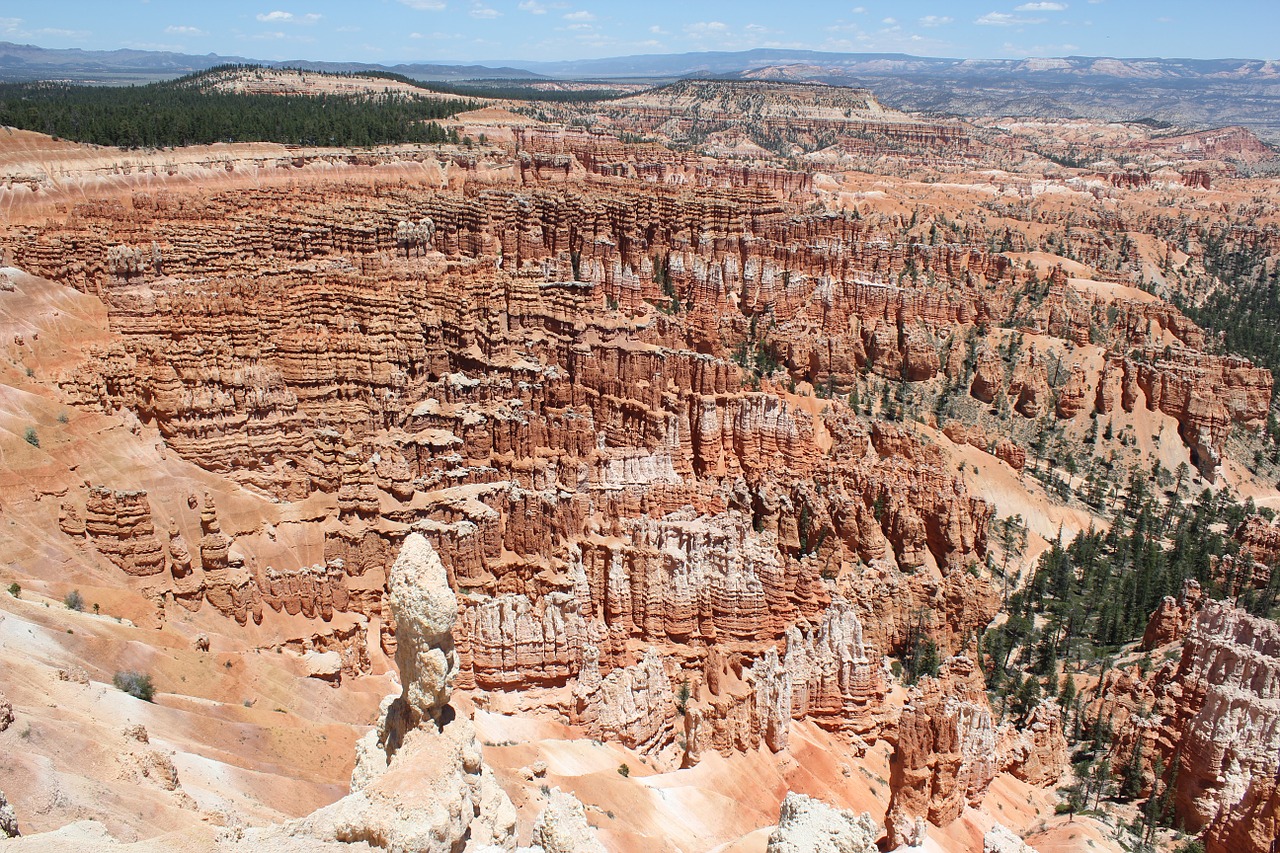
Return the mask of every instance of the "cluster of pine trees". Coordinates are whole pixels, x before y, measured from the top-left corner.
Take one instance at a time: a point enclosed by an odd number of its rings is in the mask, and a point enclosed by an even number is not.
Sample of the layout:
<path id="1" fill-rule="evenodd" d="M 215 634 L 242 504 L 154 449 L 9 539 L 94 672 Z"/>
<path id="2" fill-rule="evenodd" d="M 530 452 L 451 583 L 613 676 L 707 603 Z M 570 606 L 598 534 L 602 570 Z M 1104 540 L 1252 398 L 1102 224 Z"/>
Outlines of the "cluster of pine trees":
<path id="1" fill-rule="evenodd" d="M 1273 265 L 1269 272 L 1264 249 L 1233 244 L 1222 234 L 1209 233 L 1204 236 L 1204 260 L 1207 272 L 1221 283 L 1201 304 L 1185 303 L 1180 306 L 1191 319 L 1208 330 L 1220 333 L 1225 351 L 1246 355 L 1280 375 L 1280 266 Z"/>
<path id="2" fill-rule="evenodd" d="M 1125 647 L 1142 636 L 1149 617 L 1165 595 L 1178 595 L 1189 578 L 1199 582 L 1206 595 L 1217 598 L 1233 597 L 1254 615 L 1273 616 L 1280 601 L 1280 566 L 1270 566 L 1268 583 L 1255 582 L 1269 573 L 1254 565 L 1231 533 L 1257 510 L 1250 502 L 1238 503 L 1227 490 L 1203 490 L 1197 498 L 1183 500 L 1181 486 L 1166 501 L 1135 475 L 1108 531 L 1085 530 L 1066 545 L 1056 541 L 1041 555 L 1027 584 L 1008 598 L 1006 621 L 988 630 L 982 639 L 982 658 L 988 686 L 1001 710 L 1023 723 L 1043 697 L 1055 697 L 1064 711 L 1064 725 L 1072 750 L 1075 781 L 1063 789 L 1065 810 L 1098 809 L 1105 798 L 1131 802 L 1146 794 L 1129 828 L 1141 850 L 1152 850 L 1158 827 L 1177 827 L 1173 799 L 1178 769 L 1155 762 L 1155 789 L 1146 790 L 1141 742 L 1121 765 L 1113 765 L 1110 749 L 1114 733 L 1110 719 L 1092 715 L 1081 705 L 1076 679 L 1091 668 L 1100 678 Z M 995 534 L 1002 541 L 1018 538 L 1015 525 L 996 523 Z M 1144 673 L 1158 664 L 1147 655 L 1137 659 Z M 1194 838 L 1180 849 L 1196 850 Z"/>
<path id="3" fill-rule="evenodd" d="M 436 121 L 476 107 L 475 102 L 415 97 L 390 92 L 369 97 L 274 95 L 201 91 L 186 78 L 176 81 L 129 87 L 97 87 L 44 82 L 0 85 L 0 124 L 82 142 L 121 147 L 163 147 L 222 142 L 268 142 L 313 146 L 368 146 L 384 144 L 457 142 L 456 131 L 443 129 Z"/>
<path id="4" fill-rule="evenodd" d="M 1107 531 L 1084 530 L 1065 546 L 1055 541 L 1041 556 L 1028 582 L 1008 599 L 1006 622 L 988 632 L 984 642 L 990 686 L 998 687 L 1018 673 L 1030 673 L 1041 678 L 1052 678 L 1061 662 L 1081 665 L 1116 652 L 1120 647 L 1141 637 L 1149 617 L 1165 596 L 1177 596 L 1187 579 L 1195 579 L 1211 597 L 1237 596 L 1241 605 L 1256 615 L 1270 615 L 1280 601 L 1280 571 L 1271 572 L 1267 585 L 1254 585 L 1247 555 L 1225 565 L 1241 565 L 1247 568 L 1225 571 L 1219 557 L 1240 555 L 1240 543 L 1228 534 L 1253 513 L 1251 505 L 1235 502 L 1227 491 L 1203 491 L 1195 501 L 1162 503 L 1134 477 L 1123 507 Z"/>

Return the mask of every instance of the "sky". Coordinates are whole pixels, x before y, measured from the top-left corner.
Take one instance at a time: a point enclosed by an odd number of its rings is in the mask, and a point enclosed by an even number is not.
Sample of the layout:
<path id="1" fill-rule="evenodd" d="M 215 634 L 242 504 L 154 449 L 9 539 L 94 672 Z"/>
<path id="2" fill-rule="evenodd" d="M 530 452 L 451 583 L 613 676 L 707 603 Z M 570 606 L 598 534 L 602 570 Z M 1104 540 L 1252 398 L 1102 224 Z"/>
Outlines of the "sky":
<path id="1" fill-rule="evenodd" d="M 302 59 L 391 63 L 404 62 L 578 59 L 633 54 L 779 47 L 851 52 L 901 52 L 924 56 L 979 58 L 1082 55 L 1127 57 L 1274 58 L 1280 55 L 1280 12 L 1274 0 L 1163 0 L 953 0 L 949 2 L 798 2 L 794 0 L 739 0 L 727 2 L 692 2 L 685 0 L 313 0 L 0 0 L 0 40 L 60 48 L 168 50 L 196 54 L 214 53 L 268 60 Z"/>

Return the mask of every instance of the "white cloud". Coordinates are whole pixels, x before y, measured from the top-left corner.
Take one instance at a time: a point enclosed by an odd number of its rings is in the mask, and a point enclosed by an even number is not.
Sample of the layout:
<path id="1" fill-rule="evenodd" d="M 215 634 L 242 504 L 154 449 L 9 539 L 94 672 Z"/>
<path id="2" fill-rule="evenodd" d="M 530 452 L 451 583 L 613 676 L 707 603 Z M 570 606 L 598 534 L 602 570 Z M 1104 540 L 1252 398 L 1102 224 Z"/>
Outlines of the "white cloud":
<path id="1" fill-rule="evenodd" d="M 301 15 L 295 15 L 290 12 L 277 10 L 267 13 L 261 13 L 256 16 L 257 21 L 268 23 L 289 23 L 311 25 L 320 21 L 323 15 L 312 13 Z"/>
<path id="2" fill-rule="evenodd" d="M 517 5 L 520 10 L 536 15 L 546 14 L 547 9 L 542 3 L 537 0 L 523 0 Z"/>
<path id="3" fill-rule="evenodd" d="M 591 21 L 595 20 L 596 16 L 588 10 L 579 10 L 563 15 L 564 20 L 577 21 Z"/>
<path id="4" fill-rule="evenodd" d="M 75 40 L 86 40 L 92 33 L 87 30 L 74 30 L 62 28 L 45 28 L 40 28 L 34 31 L 37 35 L 44 35 Z"/>
<path id="5" fill-rule="evenodd" d="M 443 11 L 446 7 L 446 3 L 441 0 L 399 0 L 400 3 L 414 9 L 424 11 Z"/>
<path id="6" fill-rule="evenodd" d="M 180 52 L 184 49 L 184 45 L 154 42 L 136 41 L 125 41 L 122 46 L 129 48 L 139 50 Z"/>
<path id="7" fill-rule="evenodd" d="M 655 35 L 662 35 L 666 36 L 671 34 L 670 32 L 664 29 L 658 25 L 654 25 L 649 27 L 649 32 Z"/>
<path id="8" fill-rule="evenodd" d="M 163 31 L 167 34 L 186 36 L 200 36 L 207 34 L 197 27 L 181 25 L 170 25 Z"/>
<path id="9" fill-rule="evenodd" d="M 953 23 L 954 19 L 948 16 L 942 16 L 928 15 L 919 19 L 919 25 L 926 27 L 934 27 L 941 26 Z"/>
<path id="10" fill-rule="evenodd" d="M 1008 55 L 1019 57 L 1051 57 L 1068 55 L 1076 52 L 1080 49 L 1078 45 L 1068 43 L 1049 45 L 1020 46 L 1006 42 L 1002 47 L 1002 52 Z"/>
<path id="11" fill-rule="evenodd" d="M 481 6 L 470 10 L 469 15 L 474 18 L 481 19 L 495 19 L 503 14 L 495 9 Z"/>
<path id="12" fill-rule="evenodd" d="M 1051 12 L 1064 11 L 1068 8 L 1067 4 L 1056 2 L 1028 2 L 1016 7 L 1015 11 L 1032 12 Z"/>
<path id="13" fill-rule="evenodd" d="M 867 14 L 867 9 L 862 6 L 857 6 L 852 9 L 852 13 L 857 14 Z"/>
<path id="14" fill-rule="evenodd" d="M 5 17 L 0 19 L 0 32 L 11 33 L 18 30 L 22 23 L 22 18 Z"/>
<path id="15" fill-rule="evenodd" d="M 684 28 L 686 32 L 696 35 L 702 35 L 714 33 L 723 33 L 729 29 L 728 25 L 719 21 L 710 21 L 706 22 L 696 22 L 688 25 Z"/>
<path id="16" fill-rule="evenodd" d="M 998 26 L 1011 26 L 1028 25 L 1044 23 L 1044 19 L 1034 18 L 1026 18 L 1002 12 L 990 12 L 976 19 L 974 23 L 979 25 Z"/>
<path id="17" fill-rule="evenodd" d="M 899 22 L 895 18 L 891 17 L 887 17 L 882 19 L 881 23 L 890 26 L 895 25 Z"/>

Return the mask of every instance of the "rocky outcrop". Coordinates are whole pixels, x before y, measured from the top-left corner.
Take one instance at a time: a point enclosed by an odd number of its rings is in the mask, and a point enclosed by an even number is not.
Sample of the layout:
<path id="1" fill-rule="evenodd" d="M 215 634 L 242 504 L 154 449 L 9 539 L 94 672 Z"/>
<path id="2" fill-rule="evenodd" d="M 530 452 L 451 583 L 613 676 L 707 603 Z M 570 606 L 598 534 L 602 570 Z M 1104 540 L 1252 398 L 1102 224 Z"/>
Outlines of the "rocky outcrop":
<path id="1" fill-rule="evenodd" d="M 1123 361 L 1126 387 L 1130 382 L 1142 391 L 1148 409 L 1165 413 L 1177 419 L 1181 436 L 1192 452 L 1193 461 L 1204 476 L 1213 482 L 1232 425 L 1238 423 L 1255 429 L 1261 426 L 1270 408 L 1272 385 L 1271 372 L 1240 357 L 1211 355 L 1181 347 L 1167 347 L 1162 350 L 1151 348 L 1141 350 L 1136 361 Z M 1132 410 L 1132 401 L 1124 407 Z"/>
<path id="2" fill-rule="evenodd" d="M 1036 852 L 1014 833 L 1006 827 L 1000 824 L 996 824 L 983 835 L 983 853 L 1034 853 Z"/>
<path id="3" fill-rule="evenodd" d="M 146 491 L 121 491 L 98 486 L 91 488 L 87 500 L 84 528 L 96 549 L 127 574 L 138 577 L 153 576 L 165 569 L 165 552 L 155 533 L 151 510 Z M 74 515 L 68 514 L 68 525 Z"/>
<path id="4" fill-rule="evenodd" d="M 1010 466 L 1014 471 L 1021 471 L 1025 468 L 1027 456 L 1026 449 L 1008 438 L 1000 438 L 991 450 L 992 455 L 1000 459 Z"/>
<path id="5" fill-rule="evenodd" d="M 1274 779 L 1280 767 L 1280 708 L 1276 708 L 1276 685 L 1280 683 L 1280 626 L 1216 602 L 1207 602 L 1197 616 L 1183 648 L 1182 658 L 1170 681 L 1168 695 L 1180 692 L 1180 713 L 1174 727 L 1181 735 L 1182 756 L 1177 795 L 1180 814 L 1193 829 L 1239 807 L 1250 784 L 1255 780 Z"/>
<path id="6" fill-rule="evenodd" d="M 1070 375 L 1065 384 L 1057 393 L 1056 416 L 1061 419 L 1068 419 L 1073 418 L 1087 408 L 1091 401 L 1087 399 L 1091 384 L 1085 370 L 1077 365 L 1072 365 Z"/>
<path id="7" fill-rule="evenodd" d="M 1151 650 L 1175 642 L 1183 640 L 1191 626 L 1194 617 L 1204 600 L 1199 582 L 1193 579 L 1186 579 L 1179 597 L 1166 596 L 1150 617 L 1142 638 L 1142 649 Z"/>
<path id="8" fill-rule="evenodd" d="M 655 648 L 650 648 L 641 662 L 634 666 L 617 669 L 602 678 L 599 671 L 597 650 L 589 646 L 586 657 L 586 665 L 574 689 L 575 708 L 572 720 L 590 731 L 641 751 L 657 751 L 674 739 L 673 723 L 675 698 L 660 655 Z"/>
<path id="9" fill-rule="evenodd" d="M 459 666 L 452 631 L 457 617 L 458 603 L 438 556 L 422 534 L 410 534 L 405 540 L 388 576 L 388 602 L 391 616 L 397 626 L 395 658 L 403 689 L 397 705 L 404 715 L 404 724 L 412 729 L 426 721 L 439 722 L 452 693 Z"/>
<path id="10" fill-rule="evenodd" d="M 606 853 L 606 848 L 600 843 L 593 828 L 588 824 L 583 805 L 574 795 L 556 790 L 552 791 L 549 800 L 534 825 L 531 838 L 532 844 L 546 853 Z"/>
<path id="11" fill-rule="evenodd" d="M 1208 829 L 1205 836 L 1206 853 L 1270 853 L 1280 835 L 1280 784 L 1273 779 L 1253 778 L 1249 782 L 1242 798 L 1233 808 L 1220 812 Z"/>
<path id="12" fill-rule="evenodd" d="M 1179 661 L 1160 668 L 1145 682 L 1115 677 L 1100 690 L 1104 702 L 1129 710 L 1128 714 L 1110 712 L 1120 724 L 1112 764 L 1123 762 L 1142 743 L 1147 790 L 1156 785 L 1150 769 L 1158 758 L 1168 774 L 1162 784 L 1176 784 L 1175 801 L 1177 819 L 1193 830 L 1212 827 L 1208 850 L 1270 853 L 1266 827 L 1275 825 L 1274 781 L 1280 768 L 1280 708 L 1276 702 L 1280 673 L 1280 626 L 1270 620 L 1254 617 L 1225 603 L 1209 600 L 1194 613 Z"/>
<path id="13" fill-rule="evenodd" d="M 254 576 L 244 568 L 242 555 L 232 550 L 233 540 L 222 531 L 215 504 L 211 495 L 206 495 L 200 510 L 200 525 L 202 533 L 198 546 L 206 600 L 222 614 L 233 618 L 243 626 L 252 618 L 255 623 L 261 623 L 263 616 L 262 597 Z"/>
<path id="14" fill-rule="evenodd" d="M 448 705 L 458 664 L 451 633 L 458 607 L 439 558 L 424 537 L 412 533 L 406 540 L 389 576 L 389 605 L 397 626 L 396 660 L 401 672 L 402 692 L 384 699 L 379 725 L 357 744 L 357 762 L 352 777 L 352 793 L 292 825 L 292 830 L 324 839 L 351 842 L 367 841 L 385 849 L 449 853 L 478 850 L 490 845 L 511 851 L 515 845 L 516 811 L 483 760 L 473 724 Z"/>
<path id="15" fill-rule="evenodd" d="M 878 849 L 876 842 L 880 834 L 880 828 L 869 814 L 856 815 L 851 811 L 833 808 L 825 803 L 802 794 L 789 792 L 782 803 L 777 827 L 770 836 L 767 849 L 768 853 L 875 853 Z"/>
<path id="16" fill-rule="evenodd" d="M 891 797 L 886 822 L 890 847 L 919 844 L 922 839 L 922 820 L 943 827 L 959 817 L 966 805 L 979 805 L 998 769 L 997 732 L 979 672 L 967 658 L 957 657 L 949 659 L 937 678 L 926 677 L 912 690 L 900 716 L 890 768 Z"/>
<path id="17" fill-rule="evenodd" d="M 1182 180 L 1183 186 L 1207 190 L 1211 188 L 1211 176 L 1206 170 L 1190 170 L 1182 175 Z"/>
<path id="18" fill-rule="evenodd" d="M 792 683 L 774 648 L 748 664 L 740 655 L 727 665 L 721 653 L 713 651 L 705 658 L 702 683 L 691 687 L 689 681 L 683 681 L 678 689 L 679 694 L 689 693 L 689 698 L 683 702 L 684 742 L 683 766 L 694 766 L 706 751 L 713 749 L 725 753 L 755 749 L 764 746 L 775 753 L 785 749 L 789 741 L 789 724 L 792 711 Z"/>
<path id="19" fill-rule="evenodd" d="M 844 729 L 864 734 L 875 731 L 885 710 L 884 703 L 887 688 L 882 660 L 865 642 L 861 623 L 853 607 L 842 599 L 836 598 L 819 623 L 812 629 L 790 628 L 787 634 L 787 648 L 783 663 L 789 680 L 792 718 L 810 719 L 827 728 Z"/>
<path id="20" fill-rule="evenodd" d="M 640 519 L 623 527 L 627 534 L 623 541 L 584 548 L 583 563 L 590 600 L 609 626 L 650 639 L 682 640 L 698 635 L 745 640 L 774 639 L 783 633 L 793 610 L 784 559 L 779 552 L 777 538 L 753 529 L 749 518 L 735 512 L 701 516 L 688 506 L 658 519 Z"/>
<path id="21" fill-rule="evenodd" d="M 585 584 L 585 574 L 575 577 L 574 592 L 552 591 L 533 602 L 526 594 L 508 594 L 497 596 L 463 596 L 459 652 L 460 666 L 459 685 L 465 687 L 479 686 L 490 689 L 535 684 L 563 684 L 582 672 L 588 648 L 595 647 L 598 661 L 599 646 L 605 644 L 607 636 L 602 623 L 583 618 L 583 597 L 589 602 L 589 593 L 579 594 Z"/>
<path id="22" fill-rule="evenodd" d="M 10 805 L 1 791 L 0 793 L 0 837 L 9 838 L 18 837 L 20 834 L 16 817 Z"/>
<path id="23" fill-rule="evenodd" d="M 998 354 L 991 350 L 984 348 L 978 353 L 976 366 L 969 394 L 983 403 L 993 403 L 997 394 L 1002 393 L 1005 379 L 1005 366 Z"/>
<path id="24" fill-rule="evenodd" d="M 1015 367 L 1009 384 L 1008 393 L 1015 411 L 1026 418 L 1035 419 L 1048 411 L 1053 396 L 1049 381 L 1048 368 L 1045 356 L 1037 351 L 1035 347 L 1031 347 Z"/>
<path id="25" fill-rule="evenodd" d="M 1056 701 L 1044 700 L 1037 705 L 1019 726 L 1004 727 L 999 748 L 1001 768 L 1021 780 L 1037 787 L 1048 787 L 1057 782 L 1069 768 L 1070 755 L 1063 725 L 1062 712 Z"/>
<path id="26" fill-rule="evenodd" d="M 438 728 L 432 723 L 408 733 L 390 764 L 372 773 L 380 747 L 360 753 L 351 794 L 295 823 L 291 828 L 293 832 L 345 842 L 368 841 L 383 849 L 452 853 L 459 850 L 474 851 L 493 845 L 505 850 L 515 849 L 516 812 L 484 762 L 472 723 L 462 716 Z"/>
<path id="27" fill-rule="evenodd" d="M 141 724 L 124 728 L 123 735 L 127 746 L 116 755 L 120 770 L 120 777 L 136 785 L 151 785 L 166 791 L 176 791 L 180 789 L 180 781 L 178 771 L 169 754 L 151 747 L 148 732 Z"/>
<path id="28" fill-rule="evenodd" d="M 1251 515 L 1238 526 L 1232 537 L 1242 544 L 1241 550 L 1246 551 L 1257 561 L 1264 564 L 1271 564 L 1280 558 L 1280 525 L 1260 515 Z"/>
<path id="29" fill-rule="evenodd" d="M 979 427 L 966 425 L 958 421 L 951 421 L 943 430 L 950 440 L 958 444 L 963 443 L 981 450 L 1003 461 L 1015 470 L 1020 471 L 1026 466 L 1026 449 L 1007 438 L 992 439 Z"/>

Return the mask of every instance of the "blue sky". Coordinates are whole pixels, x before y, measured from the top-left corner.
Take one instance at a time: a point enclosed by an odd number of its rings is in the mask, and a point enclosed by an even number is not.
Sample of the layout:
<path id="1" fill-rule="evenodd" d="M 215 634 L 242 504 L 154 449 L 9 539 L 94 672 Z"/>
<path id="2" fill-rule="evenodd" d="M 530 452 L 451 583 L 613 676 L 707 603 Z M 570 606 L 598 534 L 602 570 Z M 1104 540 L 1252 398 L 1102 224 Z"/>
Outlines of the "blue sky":
<path id="1" fill-rule="evenodd" d="M 1280 55 L 1280 14 L 1271 0 L 1163 0 L 953 0 L 949 2 L 798 2 L 794 0 L 739 0 L 735 2 L 692 2 L 685 0 L 343 0 L 223 0 L 214 3 L 185 0 L 4 0 L 0 5 L 0 40 L 54 47 L 159 49 L 277 59 L 355 60 L 373 62 L 518 59 L 553 60 L 632 54 L 775 47 L 979 58 L 1076 55 L 1275 58 Z"/>

